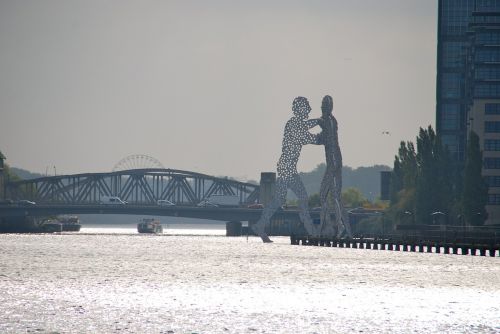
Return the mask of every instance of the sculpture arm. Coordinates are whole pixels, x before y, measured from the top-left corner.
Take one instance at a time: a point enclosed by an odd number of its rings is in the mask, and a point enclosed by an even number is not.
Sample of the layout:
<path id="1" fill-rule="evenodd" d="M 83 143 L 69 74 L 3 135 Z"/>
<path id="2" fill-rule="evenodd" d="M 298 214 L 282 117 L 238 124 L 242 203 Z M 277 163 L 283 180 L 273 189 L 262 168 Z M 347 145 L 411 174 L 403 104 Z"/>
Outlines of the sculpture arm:
<path id="1" fill-rule="evenodd" d="M 317 118 L 319 119 L 312 119 L 305 121 L 306 125 L 308 129 L 312 128 L 318 125 L 320 125 L 321 119 Z"/>
<path id="2" fill-rule="evenodd" d="M 303 142 L 302 144 L 305 145 L 307 144 L 322 145 L 321 134 L 313 134 L 309 132 L 307 132 Z"/>
<path id="3" fill-rule="evenodd" d="M 304 122 L 306 127 L 305 132 L 305 139 L 303 143 L 302 142 L 303 145 L 308 144 L 323 145 L 323 137 L 322 133 L 318 134 L 312 134 L 307 130 L 316 126 L 321 125 L 323 124 L 323 120 L 319 118 L 317 119 L 311 119 Z"/>
<path id="4" fill-rule="evenodd" d="M 322 132 L 316 135 L 317 142 L 314 144 L 321 145 L 325 145 L 325 136 L 324 132 Z"/>

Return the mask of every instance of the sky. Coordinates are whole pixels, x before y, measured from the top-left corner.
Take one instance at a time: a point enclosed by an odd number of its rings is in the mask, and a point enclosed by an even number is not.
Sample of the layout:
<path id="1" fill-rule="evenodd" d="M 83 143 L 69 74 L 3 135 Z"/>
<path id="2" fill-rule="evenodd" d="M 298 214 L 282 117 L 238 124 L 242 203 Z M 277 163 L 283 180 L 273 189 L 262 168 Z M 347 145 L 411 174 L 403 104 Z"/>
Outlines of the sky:
<path id="1" fill-rule="evenodd" d="M 311 118 L 319 117 L 322 96 L 333 95 L 344 165 L 355 167 L 379 164 L 391 165 L 401 140 L 415 140 L 419 127 L 435 126 L 435 95 L 437 24 L 437 1 L 431 0 L 258 0 L 246 1 L 224 0 L 201 1 L 58 0 L 0 0 L 0 148 L 10 165 L 35 172 L 64 174 L 111 171 L 119 160 L 133 154 L 144 154 L 158 159 L 165 167 L 248 180 L 259 180 L 260 172 L 274 171 L 280 154 L 284 125 L 291 116 L 292 101 L 297 96 L 307 96 L 312 107 Z M 309 172 L 325 159 L 323 146 L 308 145 L 303 147 L 298 169 Z"/>

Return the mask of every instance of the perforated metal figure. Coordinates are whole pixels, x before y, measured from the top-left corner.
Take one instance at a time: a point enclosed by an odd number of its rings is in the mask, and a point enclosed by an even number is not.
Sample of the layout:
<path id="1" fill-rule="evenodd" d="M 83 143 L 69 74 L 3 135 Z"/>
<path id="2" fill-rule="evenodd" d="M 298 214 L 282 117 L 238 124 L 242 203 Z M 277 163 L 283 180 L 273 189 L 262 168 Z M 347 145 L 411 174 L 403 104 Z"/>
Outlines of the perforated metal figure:
<path id="1" fill-rule="evenodd" d="M 339 236 L 345 231 L 348 237 L 352 237 L 351 230 L 347 215 L 341 201 L 342 183 L 342 157 L 338 139 L 338 125 L 336 119 L 332 114 L 333 106 L 333 101 L 331 96 L 327 95 L 322 99 L 322 116 L 319 124 L 323 130 L 319 136 L 319 142 L 325 145 L 326 166 L 326 170 L 321 184 L 320 191 L 321 211 L 320 216 L 320 234 L 327 236 Z M 331 217 L 332 208 L 335 215 L 335 222 L 332 222 Z M 330 195 L 333 201 L 327 200 Z"/>
<path id="2" fill-rule="evenodd" d="M 265 207 L 258 222 L 252 226 L 253 231 L 262 238 L 263 242 L 272 242 L 265 232 L 266 226 L 270 223 L 270 219 L 277 209 L 285 203 L 288 187 L 292 190 L 298 198 L 300 211 L 300 217 L 305 227 L 309 234 L 314 234 L 312 220 L 309 214 L 308 207 L 308 198 L 306 190 L 301 180 L 297 170 L 297 164 L 303 144 L 319 144 L 318 135 L 309 133 L 309 129 L 319 124 L 319 119 L 308 120 L 308 116 L 311 110 L 308 100 L 304 97 L 298 97 L 293 100 L 292 110 L 294 115 L 286 124 L 284 131 L 284 136 L 282 144 L 282 152 L 277 165 L 277 178 L 275 190 L 271 203 Z"/>

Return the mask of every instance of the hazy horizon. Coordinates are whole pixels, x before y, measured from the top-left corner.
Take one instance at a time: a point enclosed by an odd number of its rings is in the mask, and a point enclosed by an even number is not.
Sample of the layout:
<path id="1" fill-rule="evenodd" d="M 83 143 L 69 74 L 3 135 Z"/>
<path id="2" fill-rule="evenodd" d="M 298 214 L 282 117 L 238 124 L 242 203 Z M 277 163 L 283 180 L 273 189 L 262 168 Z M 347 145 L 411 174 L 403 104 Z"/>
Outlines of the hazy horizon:
<path id="1" fill-rule="evenodd" d="M 166 168 L 190 170 L 212 175 L 258 180 L 261 171 L 274 171 L 280 153 L 284 125 L 290 116 L 292 99 L 300 95 L 308 98 L 312 107 L 311 118 L 319 117 L 321 100 L 326 93 L 333 96 L 344 164 L 354 168 L 379 164 L 391 165 L 401 140 L 415 140 L 418 129 L 435 123 L 435 102 L 437 3 L 431 0 L 329 1 L 201 1 L 5 1 L 0 1 L 0 72 L 0 148 L 10 165 L 42 174 L 56 166 L 58 174 L 110 171 L 119 160 L 131 154 L 145 154 L 158 158 Z M 325 159 L 321 146 L 305 146 L 302 151 L 299 170 L 310 171 Z"/>

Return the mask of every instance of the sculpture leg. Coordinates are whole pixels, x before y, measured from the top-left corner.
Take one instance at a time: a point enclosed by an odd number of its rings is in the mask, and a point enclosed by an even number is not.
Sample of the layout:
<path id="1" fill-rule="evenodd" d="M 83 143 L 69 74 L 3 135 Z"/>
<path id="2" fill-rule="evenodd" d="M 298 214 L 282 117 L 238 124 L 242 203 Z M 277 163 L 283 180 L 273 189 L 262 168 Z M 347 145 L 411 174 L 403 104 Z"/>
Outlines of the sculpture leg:
<path id="1" fill-rule="evenodd" d="M 328 190 L 332 195 L 332 199 L 331 199 L 333 207 L 333 211 L 336 217 L 333 222 L 330 217 L 329 221 L 331 224 L 333 232 L 335 236 L 340 236 L 342 228 L 342 217 L 341 206 L 339 205 L 340 201 L 338 197 L 337 186 L 336 180 L 337 181 L 332 172 L 327 179 L 324 180 L 328 182 Z"/>
<path id="2" fill-rule="evenodd" d="M 320 192 L 321 211 L 320 214 L 320 222 L 321 220 L 320 229 L 320 234 L 323 236 L 336 236 L 336 230 L 334 227 L 331 217 L 331 206 L 328 200 L 328 196 L 330 193 L 331 188 L 329 183 L 325 177 L 321 185 Z"/>
<path id="3" fill-rule="evenodd" d="M 322 204 L 321 220 L 325 222 L 322 225 L 321 230 L 320 232 L 321 236 L 329 237 L 333 237 L 337 235 L 337 229 L 335 225 L 335 224 L 331 218 L 332 208 L 331 208 L 329 203 L 328 202 L 323 205 Z"/>
<path id="4" fill-rule="evenodd" d="M 336 219 L 337 231 L 337 237 L 341 237 L 345 229 L 343 222 L 343 219 L 341 207 L 339 202 L 338 199 L 334 199 L 334 206 Z"/>
<path id="5" fill-rule="evenodd" d="M 265 228 L 270 224 L 270 220 L 272 216 L 276 211 L 279 207 L 283 205 L 286 198 L 287 187 L 286 182 L 284 182 L 282 178 L 278 178 L 276 184 L 275 192 L 274 192 L 272 201 L 269 205 L 265 207 L 259 220 L 252 226 L 252 230 L 261 238 L 264 243 L 271 243 L 272 241 L 265 232 Z"/>
<path id="6" fill-rule="evenodd" d="M 295 174 L 292 181 L 290 185 L 290 189 L 294 192 L 297 197 L 300 210 L 299 214 L 300 218 L 303 223 L 305 228 L 309 235 L 316 236 L 319 234 L 314 228 L 312 220 L 309 213 L 308 206 L 308 199 L 307 192 L 298 174 Z"/>
<path id="7" fill-rule="evenodd" d="M 346 232 L 345 233 L 347 237 L 352 238 L 352 233 L 346 210 L 343 207 L 339 194 L 337 193 L 336 197 L 334 201 L 335 205 L 335 213 L 337 218 L 338 228 L 337 237 L 340 237 L 342 233 Z"/>
<path id="8" fill-rule="evenodd" d="M 349 220 L 348 215 L 345 209 L 342 206 L 342 222 L 343 226 L 345 229 L 346 235 L 350 238 L 352 238 L 353 235 L 352 234 L 351 226 Z"/>

